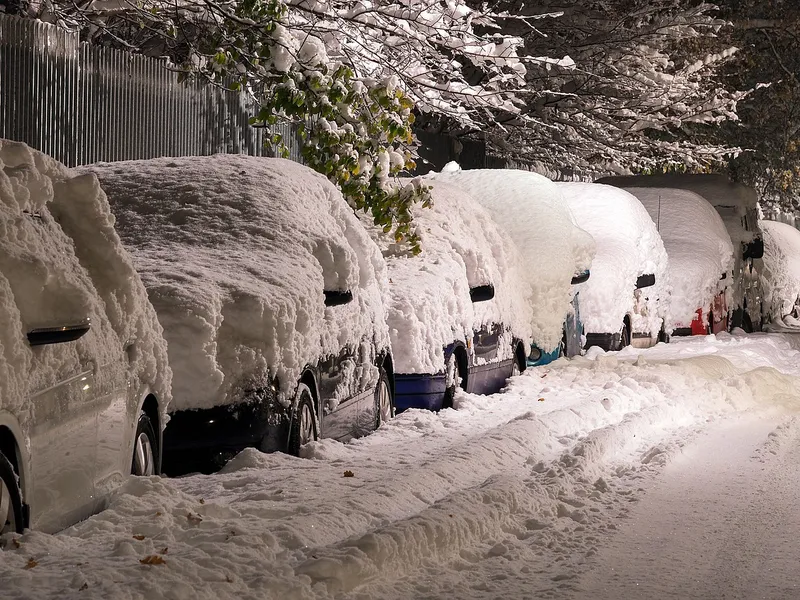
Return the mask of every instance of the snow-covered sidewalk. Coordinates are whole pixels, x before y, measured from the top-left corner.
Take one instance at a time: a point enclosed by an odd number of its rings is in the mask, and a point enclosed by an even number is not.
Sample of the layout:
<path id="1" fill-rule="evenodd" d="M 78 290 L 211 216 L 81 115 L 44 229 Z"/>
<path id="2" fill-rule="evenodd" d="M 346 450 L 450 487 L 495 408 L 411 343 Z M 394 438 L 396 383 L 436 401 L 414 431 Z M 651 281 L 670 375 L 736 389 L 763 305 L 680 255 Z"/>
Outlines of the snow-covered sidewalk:
<path id="1" fill-rule="evenodd" d="M 35 532 L 7 538 L 0 559 L 0 589 L 5 597 L 46 598 L 380 598 L 591 597 L 610 589 L 607 598 L 636 597 L 626 586 L 646 564 L 652 587 L 646 597 L 691 597 L 717 597 L 721 584 L 679 588 L 680 570 L 674 567 L 661 577 L 659 540 L 637 540 L 648 531 L 634 524 L 648 522 L 660 532 L 679 516 L 692 535 L 669 540 L 664 555 L 687 558 L 711 548 L 707 566 L 697 563 L 694 573 L 702 578 L 737 532 L 735 523 L 724 526 L 724 514 L 737 515 L 754 502 L 753 487 L 785 493 L 794 469 L 791 458 L 781 458 L 800 429 L 800 346 L 790 334 L 690 338 L 650 349 L 589 356 L 534 369 L 511 381 L 505 393 L 489 397 L 458 395 L 456 408 L 439 414 L 410 410 L 371 436 L 346 444 L 323 440 L 307 448 L 308 460 L 246 450 L 220 474 L 171 480 L 156 478 L 131 480 L 102 513 L 53 537 Z M 761 527 L 792 534 L 800 527 L 785 515 L 788 495 L 773 517 L 759 515 Z M 625 572 L 610 571 L 622 549 L 635 556 Z M 704 532 L 702 516 L 719 503 L 733 511 L 708 518 L 712 529 Z M 756 590 L 766 597 L 780 598 L 785 580 Z M 731 582 L 731 595 L 755 588 Z M 691 481 L 715 481 L 715 486 L 693 489 Z M 668 506 L 671 501 L 686 501 L 687 512 Z M 731 535 L 715 542 L 714 526 Z M 737 485 L 743 472 L 758 483 Z M 775 552 L 785 552 L 780 538 L 773 539 Z M 716 488 L 728 495 L 716 500 Z"/>

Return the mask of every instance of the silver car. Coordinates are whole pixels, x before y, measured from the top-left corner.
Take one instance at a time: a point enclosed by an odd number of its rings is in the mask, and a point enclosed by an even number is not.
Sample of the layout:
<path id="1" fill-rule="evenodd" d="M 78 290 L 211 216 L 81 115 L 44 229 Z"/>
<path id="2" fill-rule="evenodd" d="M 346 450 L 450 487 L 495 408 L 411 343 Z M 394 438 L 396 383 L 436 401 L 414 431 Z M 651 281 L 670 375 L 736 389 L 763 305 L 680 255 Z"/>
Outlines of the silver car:
<path id="1" fill-rule="evenodd" d="M 29 527 L 48 532 L 59 530 L 101 509 L 107 495 L 132 473 L 144 476 L 160 472 L 161 431 L 172 378 L 166 360 L 166 345 L 143 286 L 113 229 L 113 218 L 95 177 L 74 175 L 57 162 L 21 144 L 0 140 L 0 534 Z"/>

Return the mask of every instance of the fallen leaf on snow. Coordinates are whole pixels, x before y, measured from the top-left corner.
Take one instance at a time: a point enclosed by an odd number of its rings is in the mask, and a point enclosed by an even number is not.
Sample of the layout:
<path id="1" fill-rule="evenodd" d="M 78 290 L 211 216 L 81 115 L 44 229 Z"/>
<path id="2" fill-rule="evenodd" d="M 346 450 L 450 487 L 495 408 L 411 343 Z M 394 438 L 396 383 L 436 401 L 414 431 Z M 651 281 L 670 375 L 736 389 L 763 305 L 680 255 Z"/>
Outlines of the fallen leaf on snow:
<path id="1" fill-rule="evenodd" d="M 145 536 L 140 534 L 139 534 L 131 536 L 138 541 L 141 541 L 145 539 Z"/>
<path id="2" fill-rule="evenodd" d="M 543 397 L 541 397 L 539 398 L 538 399 L 539 402 L 544 402 L 545 400 L 545 398 Z"/>
<path id="3" fill-rule="evenodd" d="M 31 569 L 37 566 L 39 564 L 38 563 L 33 557 L 29 558 L 27 563 L 24 568 L 25 569 Z"/>
<path id="4" fill-rule="evenodd" d="M 157 555 L 149 555 L 144 558 L 139 560 L 141 564 L 150 565 L 159 565 L 167 563 L 161 556 Z"/>
<path id="5" fill-rule="evenodd" d="M 354 477 L 354 473 L 352 471 L 348 470 L 345 470 L 343 476 L 346 477 Z"/>

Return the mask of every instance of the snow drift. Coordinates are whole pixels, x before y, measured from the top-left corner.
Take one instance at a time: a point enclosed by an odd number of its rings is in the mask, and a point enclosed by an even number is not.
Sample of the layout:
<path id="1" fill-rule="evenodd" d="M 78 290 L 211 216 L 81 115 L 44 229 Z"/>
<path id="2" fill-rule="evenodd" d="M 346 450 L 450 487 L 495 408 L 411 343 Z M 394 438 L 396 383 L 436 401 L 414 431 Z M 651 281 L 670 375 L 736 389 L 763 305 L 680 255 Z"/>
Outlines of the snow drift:
<path id="1" fill-rule="evenodd" d="M 800 231 L 788 224 L 770 221 L 760 221 L 764 234 L 764 267 L 762 275 L 762 283 L 764 295 L 764 307 L 771 319 L 779 321 L 793 312 L 800 300 Z"/>
<path id="2" fill-rule="evenodd" d="M 663 188 L 635 187 L 626 189 L 640 200 L 657 226 L 669 258 L 669 284 L 671 288 L 670 317 L 666 327 L 667 332 L 679 327 L 689 327 L 698 308 L 702 308 L 704 318 L 713 299 L 719 292 L 727 289 L 733 264 L 733 247 L 728 233 L 720 216 L 709 203 L 696 193 L 684 190 Z"/>
<path id="3" fill-rule="evenodd" d="M 580 306 L 581 319 L 587 333 L 613 333 L 620 330 L 626 313 L 632 315 L 633 331 L 657 335 L 668 305 L 667 270 L 667 254 L 655 224 L 642 204 L 636 197 L 621 189 L 606 185 L 589 183 L 557 183 L 579 226 L 592 235 L 596 244 L 596 254 L 592 262 L 590 279 L 581 287 Z M 642 290 L 641 311 L 634 313 L 636 280 L 643 274 L 655 274 L 656 286 Z"/>
<path id="4" fill-rule="evenodd" d="M 292 161 L 231 155 L 220 155 L 95 164 L 85 169 L 98 175 L 117 213 L 120 234 L 131 251 L 165 331 L 175 377 L 173 409 L 206 408 L 243 401 L 247 390 L 266 385 L 276 375 L 283 394 L 291 393 L 305 365 L 366 341 L 387 349 L 389 342 L 381 298 L 386 289 L 385 264 L 376 245 L 372 242 L 336 188 L 321 175 Z M 353 301 L 345 305 L 325 308 L 323 291 L 353 291 Z"/>
<path id="5" fill-rule="evenodd" d="M 576 226 L 557 186 L 547 178 L 532 172 L 516 170 L 462 170 L 452 162 L 441 173 L 428 175 L 427 180 L 441 181 L 456 185 L 471 195 L 490 215 L 517 246 L 522 257 L 523 274 L 531 289 L 528 300 L 531 309 L 531 323 L 534 343 L 545 352 L 551 351 L 560 344 L 564 318 L 572 309 L 570 304 L 574 293 L 571 284 L 572 276 L 589 268 L 595 251 L 594 242 L 589 234 Z"/>
<path id="6" fill-rule="evenodd" d="M 439 373 L 445 370 L 443 348 L 457 340 L 471 340 L 474 332 L 484 325 L 503 324 L 528 346 L 531 341 L 531 309 L 527 298 L 531 293 L 522 272 L 522 267 L 516 247 L 502 233 L 483 208 L 461 189 L 443 182 L 424 182 L 431 187 L 433 206 L 427 209 L 417 204 L 412 211 L 421 243 L 421 254 L 411 257 L 407 256 L 376 228 L 372 227 L 373 235 L 383 248 L 386 256 L 390 283 L 387 316 L 397 373 Z M 492 284 L 495 289 L 495 299 L 474 304 L 470 298 L 470 288 Z M 510 339 L 500 345 L 498 359 L 504 359 L 512 357 L 512 346 Z"/>
<path id="7" fill-rule="evenodd" d="M 23 427 L 25 415 L 34 408 L 26 404 L 31 393 L 50 387 L 82 370 L 82 366 L 93 360 L 100 366 L 124 361 L 129 365 L 134 389 L 144 391 L 146 385 L 156 395 L 164 410 L 170 399 L 171 372 L 167 360 L 167 348 L 155 312 L 149 302 L 143 285 L 114 228 L 114 217 L 96 178 L 90 175 L 77 175 L 53 159 L 18 142 L 0 140 L 0 407 L 20 416 Z M 25 335 L 32 329 L 76 324 L 86 318 L 90 319 L 91 327 L 88 333 L 73 343 L 30 347 Z M 137 352 L 124 357 L 123 350 L 129 340 L 136 340 Z"/>

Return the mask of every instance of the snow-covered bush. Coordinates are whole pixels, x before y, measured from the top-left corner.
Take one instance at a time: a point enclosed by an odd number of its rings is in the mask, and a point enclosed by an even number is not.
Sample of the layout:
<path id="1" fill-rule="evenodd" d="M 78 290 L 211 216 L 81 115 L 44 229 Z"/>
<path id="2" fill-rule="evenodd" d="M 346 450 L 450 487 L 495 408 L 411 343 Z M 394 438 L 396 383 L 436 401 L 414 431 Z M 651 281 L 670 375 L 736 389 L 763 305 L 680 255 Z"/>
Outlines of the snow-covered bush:
<path id="1" fill-rule="evenodd" d="M 774 321 L 779 321 L 791 314 L 795 319 L 800 317 L 797 312 L 800 301 L 800 230 L 785 223 L 769 221 L 761 221 L 764 237 L 764 267 L 762 275 L 762 282 L 764 297 L 763 305 L 767 317 Z"/>
<path id="2" fill-rule="evenodd" d="M 438 181 L 424 181 L 431 189 L 433 204 L 431 208 L 415 205 L 413 215 L 419 229 L 421 252 L 416 256 L 407 256 L 402 247 L 392 243 L 390 238 L 373 228 L 373 235 L 383 248 L 386 256 L 390 283 L 387 315 L 397 373 L 439 373 L 445 370 L 443 348 L 455 341 L 473 340 L 473 333 L 485 325 L 503 324 L 528 347 L 531 341 L 531 309 L 528 299 L 530 294 L 516 247 L 478 203 L 460 188 Z M 470 300 L 470 288 L 493 284 L 496 293 L 492 300 L 475 303 Z M 511 338 L 499 346 L 498 360 L 514 357 Z"/>
<path id="3" fill-rule="evenodd" d="M 621 329 L 625 315 L 631 315 L 633 332 L 650 333 L 653 337 L 658 333 L 668 305 L 667 268 L 667 256 L 664 245 L 653 221 L 642 204 L 636 197 L 621 189 L 606 185 L 589 183 L 557 183 L 579 226 L 592 235 L 596 244 L 596 253 L 591 265 L 591 277 L 580 289 L 580 314 L 586 333 L 615 333 Z M 633 311 L 636 303 L 635 292 L 637 277 L 647 274 L 655 274 L 655 285 L 642 290 L 639 310 Z"/>
<path id="4" fill-rule="evenodd" d="M 0 408 L 22 415 L 35 409 L 25 405 L 31 393 L 48 388 L 82 371 L 82 366 L 93 361 L 101 367 L 126 362 L 130 367 L 132 389 L 140 391 L 149 388 L 158 398 L 161 408 L 165 409 L 170 400 L 171 373 L 167 360 L 167 349 L 161 328 L 139 277 L 114 228 L 114 217 L 96 179 L 90 175 L 78 175 L 51 158 L 20 143 L 0 139 Z M 26 336 L 31 329 L 70 325 L 87 318 L 91 321 L 89 332 L 73 343 L 29 347 Z M 125 355 L 124 348 L 135 339 L 136 352 Z"/>
<path id="5" fill-rule="evenodd" d="M 482 205 L 508 238 L 515 243 L 521 256 L 523 276 L 528 285 L 526 301 L 531 310 L 530 315 L 534 343 L 545 352 L 552 351 L 561 342 L 564 317 L 572 310 L 571 303 L 574 292 L 570 283 L 573 276 L 589 268 L 595 251 L 594 242 L 589 234 L 575 225 L 574 220 L 557 186 L 547 178 L 532 172 L 516 170 L 462 170 L 452 162 L 442 172 L 429 175 L 425 180 L 446 182 L 459 187 Z"/>
<path id="6" fill-rule="evenodd" d="M 288 402 L 304 366 L 331 355 L 338 355 L 343 347 L 360 348 L 371 353 L 390 346 L 382 303 L 386 285 L 385 262 L 338 190 L 327 179 L 302 165 L 287 160 L 216 154 L 210 157 L 169 158 L 90 165 L 84 169 L 97 174 L 115 209 L 119 233 L 132 254 L 165 330 L 174 376 L 174 409 L 207 408 L 243 401 L 246 391 L 266 386 L 277 376 L 284 402 Z M 352 291 L 354 300 L 346 305 L 325 308 L 323 291 Z M 377 378 L 376 373 L 364 373 L 362 377 Z"/>
<path id="7" fill-rule="evenodd" d="M 719 214 L 704 198 L 691 191 L 670 188 L 628 187 L 628 191 L 640 200 L 657 226 L 669 259 L 669 283 L 671 290 L 669 318 L 665 328 L 668 333 L 677 328 L 689 327 L 698 309 L 702 309 L 702 318 L 704 322 L 713 299 L 718 293 L 729 289 L 733 264 L 733 246 L 729 235 Z"/>

